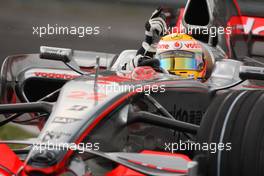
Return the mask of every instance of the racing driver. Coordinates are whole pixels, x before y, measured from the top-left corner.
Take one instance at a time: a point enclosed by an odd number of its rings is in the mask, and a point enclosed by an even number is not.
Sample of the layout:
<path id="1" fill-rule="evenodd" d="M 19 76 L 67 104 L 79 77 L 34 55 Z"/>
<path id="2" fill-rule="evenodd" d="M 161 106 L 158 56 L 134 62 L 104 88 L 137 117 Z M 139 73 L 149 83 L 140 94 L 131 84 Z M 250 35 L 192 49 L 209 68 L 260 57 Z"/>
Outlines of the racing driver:
<path id="1" fill-rule="evenodd" d="M 167 34 L 166 16 L 163 14 L 161 7 L 160 9 L 155 10 L 151 17 L 145 26 L 145 41 L 143 41 L 141 48 L 137 52 L 136 57 L 122 66 L 122 70 L 133 71 L 136 67 L 143 66 L 150 66 L 157 70 L 161 67 L 163 69 L 167 70 L 170 74 L 174 74 L 184 78 L 203 80 L 205 80 L 206 76 L 206 67 L 207 63 L 204 57 L 203 51 L 202 47 L 200 43 L 190 36 L 186 34 L 176 34 L 178 33 Z"/>

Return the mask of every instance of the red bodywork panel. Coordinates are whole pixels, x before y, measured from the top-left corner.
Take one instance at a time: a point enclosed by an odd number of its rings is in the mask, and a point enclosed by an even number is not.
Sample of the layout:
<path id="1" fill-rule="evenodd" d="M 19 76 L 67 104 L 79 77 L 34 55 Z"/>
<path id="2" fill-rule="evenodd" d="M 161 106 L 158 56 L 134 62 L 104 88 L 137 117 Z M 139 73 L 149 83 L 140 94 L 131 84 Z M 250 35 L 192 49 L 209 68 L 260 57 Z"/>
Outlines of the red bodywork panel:
<path id="1" fill-rule="evenodd" d="M 262 36 L 263 38 L 264 34 L 264 18 L 255 17 L 251 17 L 243 16 L 240 18 L 242 19 L 242 23 L 244 28 L 244 33 L 249 35 L 250 31 L 252 31 L 252 34 L 256 36 Z"/>
<path id="2" fill-rule="evenodd" d="M 20 160 L 16 154 L 10 149 L 8 145 L 4 144 L 0 144 L 0 149 L 1 153 L 0 158 L 0 175 L 7 176 L 12 175 L 12 173 L 17 173 L 17 172 L 22 165 L 23 167 L 23 162 L 21 161 Z"/>
<path id="3" fill-rule="evenodd" d="M 0 160 L 0 174 L 4 176 L 9 176 L 13 174 L 18 172 L 19 170 L 23 165 L 23 163 L 9 147 L 5 144 L 0 144 L 0 149 L 1 153 Z M 135 171 L 131 169 L 129 169 L 121 165 L 120 165 L 113 170 L 107 173 L 106 176 L 144 176 L 144 175 Z M 163 155 L 168 156 L 181 158 L 189 162 L 192 160 L 187 156 L 182 154 L 174 154 L 165 152 L 149 151 L 145 150 L 147 151 L 140 152 L 147 155 Z M 189 172 L 186 170 L 179 170 L 175 169 L 175 170 L 163 168 L 163 170 L 165 170 L 176 173 L 181 173 L 183 174 Z M 21 171 L 21 175 L 26 175 L 26 173 Z M 154 166 L 149 166 L 147 167 L 155 168 L 156 166 L 152 165 Z"/>

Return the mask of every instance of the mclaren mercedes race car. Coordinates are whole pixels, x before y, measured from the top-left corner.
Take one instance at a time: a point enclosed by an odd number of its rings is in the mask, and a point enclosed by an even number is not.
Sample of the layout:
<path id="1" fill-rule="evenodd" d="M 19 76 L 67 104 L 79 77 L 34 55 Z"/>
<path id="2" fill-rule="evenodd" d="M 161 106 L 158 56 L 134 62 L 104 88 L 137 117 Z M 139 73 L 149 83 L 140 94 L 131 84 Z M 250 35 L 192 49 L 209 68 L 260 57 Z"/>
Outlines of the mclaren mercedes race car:
<path id="1" fill-rule="evenodd" d="M 48 47 L 42 46 L 39 54 L 26 54 L 10 56 L 5 59 L 1 69 L 1 100 L 0 111 L 6 118 L 0 122 L 0 127 L 10 122 L 38 126 L 40 132 L 37 137 L 29 140 L 10 140 L 0 141 L 0 175 L 97 175 L 120 176 L 164 175 L 187 176 L 242 176 L 251 175 L 260 176 L 264 175 L 264 117 L 264 93 L 263 89 L 264 69 L 261 60 L 261 50 L 255 50 L 264 45 L 259 41 L 252 46 L 247 45 L 244 34 L 241 30 L 240 16 L 236 4 L 232 1 L 212 0 L 188 0 L 181 22 L 187 28 L 195 27 L 202 30 L 206 27 L 231 26 L 234 30 L 232 35 L 217 35 L 213 37 L 209 34 L 192 35 L 203 47 L 204 53 L 211 58 L 207 79 L 203 81 L 184 78 L 170 73 L 163 69 L 156 70 L 148 66 L 138 67 L 130 72 L 119 69 L 121 65 L 135 57 L 137 50 L 125 50 L 118 55 L 114 54 L 80 51 L 63 48 Z M 12 149 L 6 144 L 19 144 L 25 146 L 21 149 Z"/>

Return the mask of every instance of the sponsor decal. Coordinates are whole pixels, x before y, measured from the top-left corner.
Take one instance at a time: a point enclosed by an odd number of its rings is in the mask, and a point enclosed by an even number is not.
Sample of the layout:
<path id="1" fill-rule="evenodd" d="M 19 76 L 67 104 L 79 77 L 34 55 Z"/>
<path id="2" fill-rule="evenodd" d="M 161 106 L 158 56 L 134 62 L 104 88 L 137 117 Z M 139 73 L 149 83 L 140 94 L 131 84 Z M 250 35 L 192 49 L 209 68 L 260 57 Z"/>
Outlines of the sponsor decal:
<path id="1" fill-rule="evenodd" d="M 157 48 L 160 49 L 169 49 L 169 45 L 167 44 L 159 44 Z"/>
<path id="2" fill-rule="evenodd" d="M 70 137 L 71 135 L 71 134 L 66 132 L 52 131 L 46 131 L 43 137 L 42 138 L 43 143 L 44 141 L 55 140 L 61 138 L 63 136 Z"/>
<path id="3" fill-rule="evenodd" d="M 64 74 L 59 73 L 49 72 L 34 72 L 34 75 L 38 77 L 48 78 L 57 79 L 64 79 L 69 80 L 73 79 L 80 76 L 76 75 L 68 74 L 62 73 Z"/>
<path id="4" fill-rule="evenodd" d="M 187 40 L 183 41 L 181 40 L 179 41 L 172 42 L 170 41 L 165 43 L 161 43 L 158 45 L 158 49 L 161 50 L 178 50 L 180 49 L 185 50 L 183 49 L 190 50 L 195 50 L 200 49 L 202 48 L 200 44 L 197 42 L 193 40 Z"/>
<path id="5" fill-rule="evenodd" d="M 252 17 L 243 16 L 241 17 L 235 17 L 231 18 L 230 22 L 229 23 L 230 25 L 233 29 L 232 33 L 237 34 L 248 34 L 252 33 L 254 35 L 260 36 L 264 36 L 264 18 Z"/>
<path id="6" fill-rule="evenodd" d="M 175 42 L 174 44 L 174 48 L 177 49 L 183 48 L 182 47 L 182 43 L 180 42 Z"/>
<path id="7" fill-rule="evenodd" d="M 81 119 L 66 117 L 55 117 L 53 121 L 51 122 L 56 123 L 58 123 L 65 124 L 77 122 L 83 120 Z"/>
<path id="8" fill-rule="evenodd" d="M 73 105 L 73 106 L 68 109 L 68 110 L 73 111 L 82 111 L 88 108 L 88 106 L 78 105 Z"/>
<path id="9" fill-rule="evenodd" d="M 176 108 L 176 105 L 173 113 L 172 113 L 175 118 L 176 119 L 186 121 L 193 123 L 200 123 L 200 119 L 201 120 L 204 113 L 203 111 L 199 110 L 191 110 L 193 109 L 188 110 L 181 108 Z"/>
<path id="10" fill-rule="evenodd" d="M 201 47 L 202 46 L 198 43 L 196 42 L 192 42 L 190 43 L 185 43 L 184 46 L 188 49 L 200 49 Z"/>
<path id="11" fill-rule="evenodd" d="M 252 30 L 252 34 L 256 35 L 260 35 L 264 36 L 264 19 L 262 18 L 256 18 L 246 17 L 242 17 L 242 21 L 245 35 L 246 34 L 249 34 Z"/>
<path id="12" fill-rule="evenodd" d="M 77 99 L 96 100 L 100 101 L 105 99 L 107 96 L 106 94 L 98 92 L 88 92 L 90 93 L 83 91 L 73 91 L 66 97 L 70 98 Z"/>

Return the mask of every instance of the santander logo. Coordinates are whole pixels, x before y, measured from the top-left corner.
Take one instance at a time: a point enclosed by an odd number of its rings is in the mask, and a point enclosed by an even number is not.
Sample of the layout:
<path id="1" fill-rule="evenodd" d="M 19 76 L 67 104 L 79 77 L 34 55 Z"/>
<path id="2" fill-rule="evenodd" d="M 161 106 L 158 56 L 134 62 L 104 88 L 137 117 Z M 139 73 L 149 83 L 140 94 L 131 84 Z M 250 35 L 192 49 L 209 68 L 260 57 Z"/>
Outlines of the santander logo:
<path id="1" fill-rule="evenodd" d="M 256 18 L 246 17 L 242 17 L 243 26 L 245 34 L 249 34 L 252 30 L 252 34 L 257 35 L 259 35 L 264 36 L 264 19 L 262 18 Z"/>

